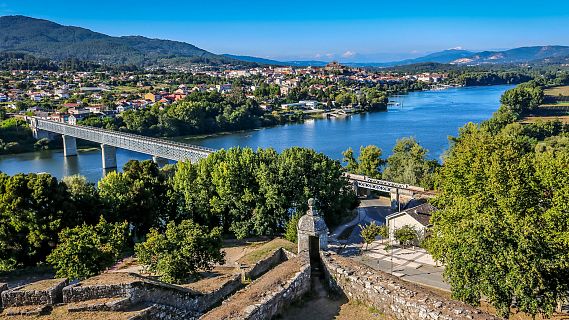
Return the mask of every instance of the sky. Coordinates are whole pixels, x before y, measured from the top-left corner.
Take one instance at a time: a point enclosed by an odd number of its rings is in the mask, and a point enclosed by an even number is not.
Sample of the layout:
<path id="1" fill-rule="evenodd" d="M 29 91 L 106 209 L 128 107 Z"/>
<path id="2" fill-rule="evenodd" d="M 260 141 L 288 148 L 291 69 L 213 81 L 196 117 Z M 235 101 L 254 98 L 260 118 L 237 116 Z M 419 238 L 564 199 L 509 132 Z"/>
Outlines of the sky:
<path id="1" fill-rule="evenodd" d="M 316 60 L 350 62 L 381 62 L 416 57 L 429 53 L 452 48 L 461 48 L 474 51 L 499 50 L 523 46 L 542 45 L 569 45 L 569 0 L 530 1 L 526 0 L 479 0 L 475 1 L 421 0 L 320 1 L 302 0 L 271 1 L 247 0 L 186 1 L 112 0 L 82 1 L 77 0 L 0 0 L 0 15 L 22 15 L 51 20 L 58 23 L 83 27 L 114 36 L 136 35 L 187 42 L 214 53 L 225 53 L 255 56 L 280 60 Z"/>

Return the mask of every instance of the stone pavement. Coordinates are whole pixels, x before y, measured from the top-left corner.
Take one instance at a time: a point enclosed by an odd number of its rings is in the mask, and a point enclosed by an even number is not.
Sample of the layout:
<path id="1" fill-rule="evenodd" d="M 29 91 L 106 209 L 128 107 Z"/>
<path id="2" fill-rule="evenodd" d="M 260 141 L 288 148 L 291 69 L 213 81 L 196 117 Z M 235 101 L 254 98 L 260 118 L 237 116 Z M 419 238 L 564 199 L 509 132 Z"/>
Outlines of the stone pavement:
<path id="1" fill-rule="evenodd" d="M 376 241 L 369 246 L 368 250 L 362 251 L 362 255 L 353 258 L 375 269 L 390 273 L 404 280 L 446 291 L 450 291 L 450 286 L 444 281 L 443 276 L 444 267 L 438 265 L 428 253 L 423 248 L 402 248 L 396 247 L 391 251 L 384 250 L 388 242 Z"/>

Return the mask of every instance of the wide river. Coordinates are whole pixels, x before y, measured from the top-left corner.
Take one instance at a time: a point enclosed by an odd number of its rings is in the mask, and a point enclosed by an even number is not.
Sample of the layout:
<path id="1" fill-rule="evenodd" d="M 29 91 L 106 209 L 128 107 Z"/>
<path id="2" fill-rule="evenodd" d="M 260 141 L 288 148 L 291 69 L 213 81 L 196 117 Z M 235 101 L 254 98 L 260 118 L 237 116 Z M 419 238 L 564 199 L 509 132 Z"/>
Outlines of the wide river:
<path id="1" fill-rule="evenodd" d="M 385 156 L 389 155 L 398 138 L 414 136 L 429 152 L 429 157 L 438 159 L 449 146 L 448 136 L 457 136 L 458 128 L 469 122 L 480 122 L 490 117 L 499 106 L 499 99 L 503 92 L 513 86 L 491 86 L 486 87 L 452 88 L 447 90 L 414 92 L 404 96 L 394 97 L 392 101 L 400 102 L 400 106 L 390 106 L 387 112 L 375 112 L 339 119 L 308 120 L 301 124 L 291 124 L 249 131 L 199 138 L 184 138 L 184 142 L 220 149 L 235 146 L 262 148 L 272 147 L 280 151 L 288 147 L 297 146 L 312 148 L 336 159 L 341 159 L 341 152 L 350 147 L 357 151 L 359 147 L 371 144 L 378 145 L 383 151 Z M 95 150 L 79 152 L 77 157 L 63 158 L 63 150 L 47 151 L 14 155 L 0 156 L 0 171 L 11 175 L 20 172 L 48 172 L 59 178 L 79 173 L 96 182 L 102 175 L 100 151 Z M 150 156 L 124 150 L 117 150 L 117 160 L 120 168 L 130 159 L 150 159 Z"/>

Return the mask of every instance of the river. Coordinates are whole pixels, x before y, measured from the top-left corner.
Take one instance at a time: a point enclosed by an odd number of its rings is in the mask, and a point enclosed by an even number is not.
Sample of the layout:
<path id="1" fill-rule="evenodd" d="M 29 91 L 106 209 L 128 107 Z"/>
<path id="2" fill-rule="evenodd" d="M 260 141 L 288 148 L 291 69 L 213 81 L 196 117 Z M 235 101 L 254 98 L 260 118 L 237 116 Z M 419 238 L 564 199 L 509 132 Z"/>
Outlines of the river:
<path id="1" fill-rule="evenodd" d="M 499 99 L 503 92 L 514 86 L 490 86 L 486 87 L 452 88 L 447 90 L 414 92 L 404 96 L 394 97 L 392 101 L 400 102 L 400 106 L 390 106 L 387 112 L 374 112 L 338 119 L 309 120 L 299 124 L 290 124 L 269 128 L 198 138 L 185 138 L 181 141 L 217 149 L 235 146 L 262 148 L 273 147 L 279 151 L 292 146 L 298 146 L 312 148 L 335 159 L 341 159 L 341 152 L 350 147 L 357 151 L 361 145 L 375 144 L 379 146 L 387 157 L 398 138 L 414 136 L 428 151 L 430 158 L 438 159 L 449 146 L 448 136 L 456 136 L 460 127 L 469 122 L 480 122 L 490 117 L 499 106 Z M 0 171 L 12 175 L 19 172 L 47 172 L 59 178 L 79 173 L 96 182 L 102 175 L 100 151 L 95 150 L 79 152 L 77 157 L 63 158 L 63 150 L 50 150 L 39 152 L 0 156 Z M 117 150 L 117 161 L 120 168 L 130 159 L 142 160 L 152 158 L 146 155 L 124 150 Z"/>

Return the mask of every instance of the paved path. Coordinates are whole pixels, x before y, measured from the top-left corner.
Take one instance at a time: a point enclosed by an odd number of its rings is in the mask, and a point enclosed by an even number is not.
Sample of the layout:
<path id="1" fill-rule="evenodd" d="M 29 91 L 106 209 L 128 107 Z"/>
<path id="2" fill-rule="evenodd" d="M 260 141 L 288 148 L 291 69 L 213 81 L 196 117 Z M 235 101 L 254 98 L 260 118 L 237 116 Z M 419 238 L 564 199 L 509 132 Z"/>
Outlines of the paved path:
<path id="1" fill-rule="evenodd" d="M 444 280 L 443 275 L 444 267 L 437 265 L 431 256 L 424 249 L 418 248 L 394 248 L 392 252 L 384 249 L 387 242 L 377 241 L 370 245 L 369 249 L 362 252 L 362 254 L 353 258 L 375 269 L 390 273 L 404 280 L 446 291 L 450 291 L 450 286 Z"/>
<path id="2" fill-rule="evenodd" d="M 387 243 L 380 239 L 371 244 L 367 250 L 363 250 L 364 246 L 360 233 L 361 229 L 356 225 L 347 240 L 338 240 L 337 237 L 346 229 L 357 224 L 366 225 L 374 221 L 380 225 L 385 224 L 385 217 L 391 213 L 390 199 L 370 199 L 362 200 L 358 209 L 358 215 L 351 221 L 336 228 L 330 236 L 330 248 L 345 256 L 361 262 L 375 269 L 390 273 L 404 280 L 426 286 L 450 292 L 450 287 L 444 280 L 442 275 L 444 268 L 437 265 L 425 250 L 420 248 L 396 248 L 391 252 L 384 249 Z"/>

